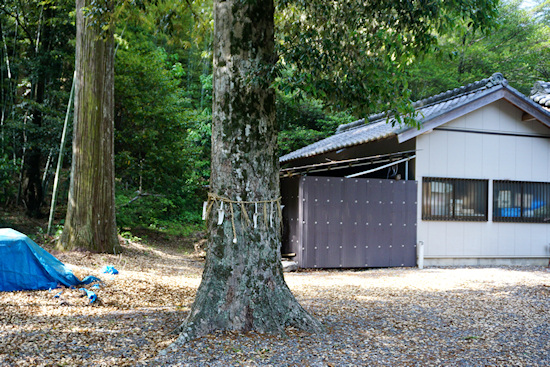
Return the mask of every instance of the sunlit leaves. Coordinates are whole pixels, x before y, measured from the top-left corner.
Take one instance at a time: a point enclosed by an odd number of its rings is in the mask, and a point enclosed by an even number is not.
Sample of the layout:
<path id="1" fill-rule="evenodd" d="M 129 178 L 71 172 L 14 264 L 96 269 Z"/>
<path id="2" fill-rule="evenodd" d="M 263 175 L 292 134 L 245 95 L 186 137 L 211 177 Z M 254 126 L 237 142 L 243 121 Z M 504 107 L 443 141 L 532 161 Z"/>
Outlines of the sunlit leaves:
<path id="1" fill-rule="evenodd" d="M 438 50 L 412 65 L 408 71 L 414 98 L 417 99 L 488 77 L 496 72 L 502 72 L 512 86 L 525 94 L 529 94 L 535 80 L 550 80 L 550 27 L 539 14 L 540 8 L 525 8 L 521 1 L 510 1 L 501 5 L 498 17 L 494 19 L 497 28 L 488 34 L 480 29 L 474 29 L 472 25 L 465 21 L 457 22 L 453 31 L 443 38 Z"/>
<path id="2" fill-rule="evenodd" d="M 161 46 L 158 38 L 146 29 L 135 26 L 126 28 L 125 37 L 129 46 L 127 49 L 118 49 L 115 78 L 116 96 L 116 170 L 119 181 L 117 197 L 124 202 L 124 198 L 135 196 L 135 190 L 149 194 L 127 206 L 120 207 L 117 220 L 123 225 L 142 225 L 147 226 L 159 220 L 188 221 L 196 218 L 200 190 L 204 179 L 201 175 L 203 171 L 197 167 L 202 165 L 200 145 L 195 144 L 197 138 L 194 133 L 201 124 L 202 118 L 199 112 L 194 110 L 195 102 L 202 97 L 196 94 L 192 96 L 195 101 L 191 103 L 186 87 L 186 82 L 194 71 L 189 69 L 185 59 L 167 48 Z M 202 79 L 192 83 L 201 83 Z"/>
<path id="3" fill-rule="evenodd" d="M 339 109 L 352 108 L 358 115 L 384 109 L 384 102 L 393 101 L 392 108 L 403 114 L 410 110 L 398 101 L 407 99 L 403 82 L 406 78 L 405 70 L 417 56 L 428 51 L 437 42 L 437 34 L 449 30 L 456 20 L 465 19 L 472 22 L 477 27 L 489 24 L 494 17 L 496 0 L 475 0 L 437 1 L 433 0 L 403 1 L 378 1 L 372 2 L 351 0 L 335 1 L 294 1 L 280 1 L 277 17 L 278 49 L 282 64 L 295 67 L 295 72 L 280 82 L 313 96 L 328 100 Z"/>

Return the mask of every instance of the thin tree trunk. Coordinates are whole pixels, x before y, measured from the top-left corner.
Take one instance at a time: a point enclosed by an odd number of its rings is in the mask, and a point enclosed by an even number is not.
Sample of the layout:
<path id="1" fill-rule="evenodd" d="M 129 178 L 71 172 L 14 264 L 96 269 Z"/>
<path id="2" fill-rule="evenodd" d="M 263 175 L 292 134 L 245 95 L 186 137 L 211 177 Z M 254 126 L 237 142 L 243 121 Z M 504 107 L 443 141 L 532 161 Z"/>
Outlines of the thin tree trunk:
<path id="1" fill-rule="evenodd" d="M 3 155 L 5 151 L 5 137 L 4 126 L 6 118 L 8 107 L 12 103 L 8 103 L 8 99 L 6 96 L 4 88 L 4 79 L 2 74 L 2 82 L 1 89 L 2 97 L 1 95 L 2 104 L 2 108 L 0 120 L 0 143 L 1 149 L 0 154 Z M 9 54 L 2 24 L 0 24 L 0 33 L 2 38 L 4 57 L 6 65 L 6 69 L 8 78 L 8 92 L 11 97 L 12 95 L 12 84 L 11 80 L 12 76 L 9 58 Z"/>
<path id="2" fill-rule="evenodd" d="M 46 185 L 49 174 L 48 174 L 52 157 L 53 153 L 53 149 L 51 148 L 48 154 L 48 159 L 47 157 L 45 168 L 44 166 L 44 171 L 42 175 L 42 191 L 47 194 L 47 190 Z"/>
<path id="3" fill-rule="evenodd" d="M 273 0 L 251 1 L 229 0 L 215 0 L 214 5 L 214 81 L 211 191 L 209 209 L 209 238 L 206 263 L 202 280 L 189 316 L 182 325 L 178 344 L 218 330 L 246 331 L 251 330 L 269 333 L 283 333 L 286 326 L 294 326 L 311 331 L 320 331 L 321 325 L 302 308 L 291 293 L 283 278 L 280 253 L 280 224 L 277 137 L 275 122 L 275 97 L 270 85 L 270 71 L 274 62 L 273 13 Z"/>
<path id="4" fill-rule="evenodd" d="M 27 143 L 26 126 L 27 118 L 28 114 L 26 111 L 23 120 L 23 142 L 21 162 L 20 166 L 19 175 L 19 181 L 17 195 L 15 204 L 18 205 L 20 201 L 22 193 L 23 187 L 23 176 L 25 164 L 26 152 Z M 16 164 L 15 149 L 14 150 L 14 164 Z"/>
<path id="5" fill-rule="evenodd" d="M 75 105 L 74 112 L 73 155 L 68 205 L 64 229 L 58 246 L 64 249 L 84 248 L 96 252 L 105 252 L 112 253 L 118 250 L 118 242 L 116 230 L 114 195 L 114 45 L 113 27 L 100 34 L 99 26 L 90 25 L 90 19 L 83 16 L 83 7 L 90 5 L 91 0 L 76 0 L 77 20 Z M 112 1 L 105 5 L 112 6 Z M 108 12 L 113 9 L 103 9 Z"/>
<path id="6" fill-rule="evenodd" d="M 54 183 L 50 208 L 49 221 L 48 220 L 47 234 L 50 235 L 53 222 L 57 198 L 58 186 L 59 178 L 62 166 L 65 143 L 68 127 L 68 123 L 73 100 L 75 86 L 76 80 L 76 73 L 74 74 L 69 99 L 62 134 L 59 150 L 59 154 L 57 164 L 54 180 Z"/>

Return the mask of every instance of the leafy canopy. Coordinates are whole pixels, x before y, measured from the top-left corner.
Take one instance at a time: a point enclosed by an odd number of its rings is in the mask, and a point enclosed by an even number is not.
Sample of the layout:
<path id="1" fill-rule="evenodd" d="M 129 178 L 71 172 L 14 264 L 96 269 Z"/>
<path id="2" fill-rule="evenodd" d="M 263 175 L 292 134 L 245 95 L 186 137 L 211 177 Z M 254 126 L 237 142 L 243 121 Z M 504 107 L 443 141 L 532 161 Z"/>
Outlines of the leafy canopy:
<path id="1" fill-rule="evenodd" d="M 450 33 L 441 37 L 441 41 L 437 50 L 414 62 L 408 70 L 409 85 L 413 93 L 413 99 L 418 99 L 484 78 L 496 72 L 501 72 L 513 86 L 523 93 L 528 95 L 534 82 L 538 80 L 550 80 L 550 25 L 543 15 L 550 7 L 549 0 L 533 8 L 526 8 L 522 1 L 506 1 L 500 6 L 498 15 L 495 21 L 496 29 L 488 35 L 464 21 L 458 22 Z"/>
<path id="2" fill-rule="evenodd" d="M 296 90 L 306 95 L 326 100 L 340 110 L 351 109 L 358 115 L 382 110 L 403 115 L 413 112 L 409 100 L 410 95 L 406 81 L 406 69 L 418 55 L 428 52 L 437 43 L 438 35 L 449 32 L 458 20 L 468 21 L 476 29 L 484 29 L 492 24 L 497 12 L 498 0 L 450 0 L 366 1 L 348 0 L 332 1 L 281 0 L 276 18 L 280 61 L 283 67 L 292 70 L 289 77 L 280 78 L 280 84 L 287 93 Z"/>

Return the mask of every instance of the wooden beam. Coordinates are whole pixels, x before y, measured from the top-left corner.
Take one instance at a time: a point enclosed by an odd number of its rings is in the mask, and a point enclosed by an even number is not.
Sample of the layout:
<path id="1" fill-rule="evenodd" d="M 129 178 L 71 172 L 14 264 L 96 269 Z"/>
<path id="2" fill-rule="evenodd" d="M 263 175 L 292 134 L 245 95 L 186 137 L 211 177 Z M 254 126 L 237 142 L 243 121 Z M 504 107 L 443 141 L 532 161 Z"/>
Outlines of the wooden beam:
<path id="1" fill-rule="evenodd" d="M 511 92 L 509 92 L 505 95 L 504 99 L 511 103 L 526 113 L 531 115 L 537 120 L 546 126 L 550 127 L 550 113 L 538 107 L 542 107 L 529 100 L 526 100 L 527 97 L 520 97 Z"/>
<path id="2" fill-rule="evenodd" d="M 530 121 L 537 120 L 533 116 L 529 114 L 524 112 L 522 115 L 522 121 Z"/>

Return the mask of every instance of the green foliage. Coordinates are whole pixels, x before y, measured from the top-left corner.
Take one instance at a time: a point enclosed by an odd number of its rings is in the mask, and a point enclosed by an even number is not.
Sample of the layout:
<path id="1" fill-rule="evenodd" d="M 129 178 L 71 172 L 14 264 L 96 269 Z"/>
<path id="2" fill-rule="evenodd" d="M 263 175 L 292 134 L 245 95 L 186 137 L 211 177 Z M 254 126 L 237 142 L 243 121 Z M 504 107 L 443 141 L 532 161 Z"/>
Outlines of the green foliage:
<path id="1" fill-rule="evenodd" d="M 0 203 L 5 203 L 11 197 L 16 194 L 16 174 L 19 162 L 9 158 L 7 154 L 0 155 Z"/>
<path id="2" fill-rule="evenodd" d="M 352 116 L 346 113 L 331 114 L 326 112 L 326 107 L 321 101 L 308 98 L 299 98 L 294 94 L 287 95 L 279 92 L 276 99 L 277 111 L 277 119 L 279 126 L 279 134 L 278 138 L 279 152 L 280 156 L 322 139 L 333 134 L 337 127 L 341 124 L 349 122 L 353 119 Z"/>
<path id="3" fill-rule="evenodd" d="M 103 28 L 117 23 L 116 97 L 116 149 L 117 181 L 123 198 L 136 190 L 158 196 L 144 197 L 121 210 L 121 216 L 132 217 L 127 212 L 138 203 L 148 204 L 152 209 L 149 216 L 133 216 L 143 222 L 169 218 L 176 220 L 195 221 L 200 212 L 200 204 L 205 193 L 203 188 L 209 177 L 210 109 L 212 97 L 210 46 L 212 23 L 210 1 L 195 0 L 183 3 L 173 1 L 93 0 L 86 10 L 86 15 Z M 19 162 L 32 151 L 40 151 L 41 156 L 39 163 L 43 169 L 49 156 L 51 161 L 44 183 L 52 177 L 74 68 L 74 39 L 75 35 L 74 0 L 5 0 L 0 8 L 0 88 L 1 108 L 0 173 L 2 186 L 0 199 L 14 201 L 19 182 Z M 35 92 L 39 83 L 44 83 L 44 98 L 38 98 Z M 72 151 L 68 148 L 65 163 L 67 168 Z M 36 123 L 35 116 L 40 116 L 41 120 Z"/>
<path id="4" fill-rule="evenodd" d="M 205 192 L 204 186 L 208 185 L 210 174 L 211 141 L 211 130 L 212 118 L 210 109 L 206 109 L 202 111 L 195 111 L 192 115 L 188 116 L 193 120 L 193 128 L 189 130 L 188 143 L 192 146 L 196 147 L 198 154 L 194 163 L 194 167 L 193 176 L 195 180 L 199 181 Z"/>
<path id="5" fill-rule="evenodd" d="M 199 221 L 201 203 L 205 194 L 204 186 L 209 174 L 209 161 L 204 152 L 209 145 L 209 135 L 206 131 L 209 126 L 210 110 L 200 111 L 200 100 L 207 100 L 212 93 L 208 91 L 209 79 L 199 72 L 183 67 L 190 62 L 184 56 L 197 57 L 188 53 L 180 54 L 166 42 L 166 37 L 152 33 L 145 25 L 129 23 L 125 25 L 122 47 L 118 47 L 115 76 L 116 114 L 115 160 L 118 184 L 117 195 L 117 220 L 120 226 L 166 226 L 167 222 L 175 223 L 181 221 L 187 223 Z"/>
<path id="6" fill-rule="evenodd" d="M 527 10 L 520 1 L 510 1 L 503 4 L 495 21 L 498 29 L 486 35 L 466 22 L 458 22 L 452 32 L 447 37 L 443 38 L 438 51 L 411 65 L 409 72 L 410 87 L 413 91 L 413 99 L 419 99 L 449 89 L 488 77 L 496 72 L 502 72 L 513 87 L 528 95 L 535 80 L 550 80 L 550 26 L 541 15 L 545 6 Z M 547 1 L 546 9 L 550 8 Z"/>
<path id="7" fill-rule="evenodd" d="M 142 240 L 141 238 L 134 235 L 131 232 L 127 231 L 122 231 L 118 233 L 120 234 L 119 235 L 124 238 L 131 241 L 137 242 Z"/>
<path id="8" fill-rule="evenodd" d="M 527 94 L 534 80 L 550 80 L 549 0 L 537 0 L 534 9 L 523 9 L 518 2 L 506 2 L 496 11 L 497 0 L 428 0 L 361 2 L 353 0 L 333 1 L 279 0 L 276 15 L 277 52 L 280 60 L 275 70 L 277 94 L 277 118 L 279 125 L 279 151 L 281 155 L 331 135 L 339 125 L 370 113 L 385 110 L 405 116 L 411 112 L 410 101 L 486 77 L 501 70 L 513 86 Z M 172 1 L 100 0 L 91 2 L 88 13 L 104 26 L 116 23 L 116 138 L 117 212 L 119 224 L 124 227 L 140 226 L 183 230 L 187 223 L 197 223 L 210 174 L 212 82 L 211 43 L 214 35 L 211 0 Z M 55 162 L 74 68 L 74 0 L 4 0 L 0 9 L 0 105 L 2 120 L 0 126 L 0 201 L 13 200 L 17 193 L 20 163 L 32 151 L 40 150 L 42 168 L 50 154 Z M 39 81 L 44 83 L 44 97 L 38 99 L 35 91 Z M 112 14 L 101 16 L 102 9 L 113 5 Z M 68 168 L 71 152 L 68 148 L 65 161 Z M 39 115 L 43 118 L 38 124 L 34 118 Z"/>
<path id="9" fill-rule="evenodd" d="M 547 25 L 550 24 L 550 0 L 538 0 L 534 1 L 535 5 L 531 10 L 532 10 L 535 17 L 537 17 L 540 22 Z"/>
<path id="10" fill-rule="evenodd" d="M 182 228 L 192 227 L 203 224 L 200 217 L 200 210 L 192 196 L 189 201 L 182 197 L 178 197 L 173 194 L 169 197 L 158 194 L 148 194 L 140 197 L 139 192 L 118 188 L 116 194 L 117 218 L 117 225 L 122 228 L 132 228 L 137 227 L 161 230 L 173 234 L 181 233 Z"/>
<path id="11" fill-rule="evenodd" d="M 117 219 L 117 223 L 119 227 L 142 227 L 147 228 L 153 226 L 157 226 L 161 223 L 182 221 L 187 223 L 199 221 L 198 214 L 194 214 L 193 211 L 182 211 L 186 204 L 184 200 L 175 196 L 167 197 L 161 194 L 146 194 L 141 197 L 139 192 L 119 188 L 116 193 Z"/>
<path id="12" fill-rule="evenodd" d="M 115 10 L 116 0 L 91 0 L 81 9 L 88 25 L 98 30 L 100 37 L 104 37 L 109 31 L 113 29 L 114 23 L 116 22 L 117 14 L 115 14 Z M 128 1 L 123 1 L 121 5 L 118 9 L 124 8 Z"/>
<path id="13" fill-rule="evenodd" d="M 71 86 L 74 64 L 74 47 L 71 43 L 75 30 L 71 12 L 74 8 L 74 2 L 67 0 L 47 0 L 43 1 L 33 0 L 16 1 L 5 0 L 0 8 L 0 129 L 0 157 L 9 152 L 11 160 L 25 162 L 22 182 L 12 179 L 11 184 L 16 186 L 3 190 L 4 195 L 11 196 L 11 203 L 19 191 L 16 187 L 31 181 L 31 172 L 37 173 L 34 177 L 39 177 L 48 157 L 53 157 L 57 152 L 62 123 Z M 51 164 L 44 174 L 46 178 L 51 177 Z M 40 194 L 32 199 L 41 200 Z M 33 203 L 32 206 L 39 207 L 40 203 Z M 29 210 L 29 202 L 24 202 Z"/>
<path id="14" fill-rule="evenodd" d="M 311 96 L 330 102 L 338 110 L 352 109 L 355 115 L 389 110 L 404 116 L 407 122 L 413 122 L 409 115 L 412 110 L 407 97 L 406 70 L 418 55 L 428 52 L 437 42 L 437 35 L 452 29 L 457 20 L 469 21 L 475 29 L 491 24 L 496 12 L 496 0 L 410 1 L 387 1 L 361 2 L 353 0 L 337 1 L 320 1 L 289 0 L 280 2 L 280 11 L 277 18 L 278 52 L 281 56 L 281 63 L 293 72 L 281 80 L 282 84 Z"/>

